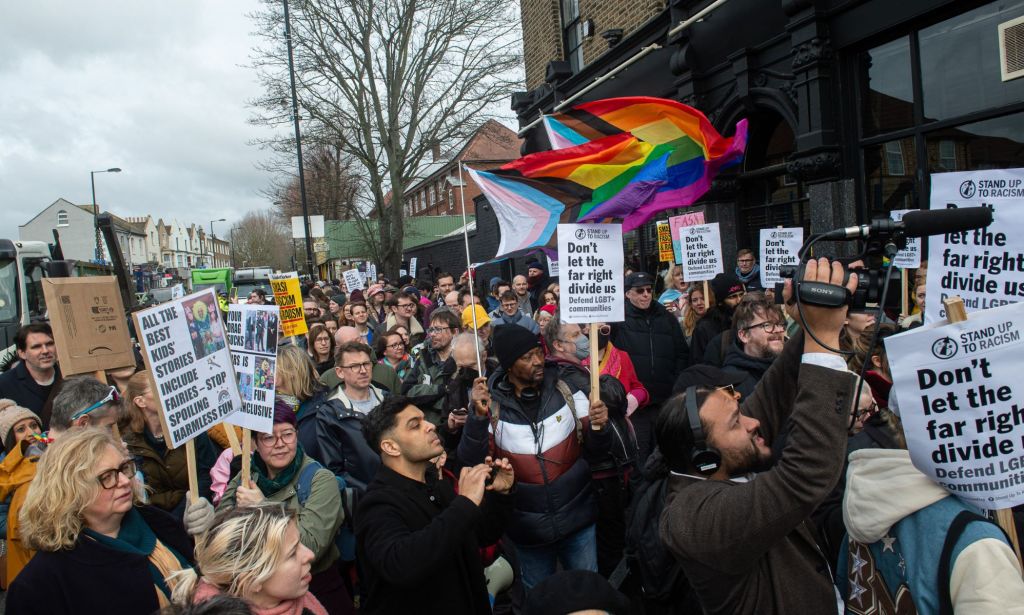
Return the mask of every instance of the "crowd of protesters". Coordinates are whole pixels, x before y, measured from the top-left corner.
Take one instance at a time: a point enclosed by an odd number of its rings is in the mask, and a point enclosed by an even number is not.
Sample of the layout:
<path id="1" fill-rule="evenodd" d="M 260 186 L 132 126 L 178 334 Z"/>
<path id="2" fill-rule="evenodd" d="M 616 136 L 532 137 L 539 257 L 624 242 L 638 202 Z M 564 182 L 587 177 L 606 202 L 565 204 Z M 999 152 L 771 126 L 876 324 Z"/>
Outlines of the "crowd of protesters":
<path id="1" fill-rule="evenodd" d="M 302 292 L 308 335 L 278 341 L 272 432 L 252 434 L 251 474 L 244 477 L 226 425 L 218 426 L 195 440 L 199 498 L 192 500 L 184 448 L 168 449 L 153 379 L 142 364 L 106 373 L 110 386 L 93 376 L 62 377 L 49 325 L 28 324 L 16 336 L 18 363 L 0 376 L 0 538 L 5 539 L 0 577 L 11 614 L 200 612 L 273 614 L 524 613 L 816 614 L 821 613 L 1024 613 L 1020 563 L 999 528 L 980 517 L 954 531 L 953 548 L 945 548 L 956 515 L 969 509 L 912 467 L 893 398 L 890 363 L 880 339 L 922 323 L 924 268 L 910 287 L 916 310 L 910 315 L 805 306 L 801 315 L 791 308 L 791 287 L 763 289 L 754 252 L 740 249 L 734 270 L 706 283 L 688 282 L 677 265 L 657 275 L 634 269 L 624 277 L 625 320 L 588 327 L 561 321 L 558 284 L 539 259 L 528 262 L 525 274 L 478 283 L 471 274 L 435 273 L 430 281 L 372 279 L 367 289 L 344 292 L 340 283 L 306 283 Z M 804 279 L 851 288 L 857 283 L 842 264 L 822 259 L 808 261 Z M 246 298 L 255 305 L 273 301 L 259 288 Z"/>

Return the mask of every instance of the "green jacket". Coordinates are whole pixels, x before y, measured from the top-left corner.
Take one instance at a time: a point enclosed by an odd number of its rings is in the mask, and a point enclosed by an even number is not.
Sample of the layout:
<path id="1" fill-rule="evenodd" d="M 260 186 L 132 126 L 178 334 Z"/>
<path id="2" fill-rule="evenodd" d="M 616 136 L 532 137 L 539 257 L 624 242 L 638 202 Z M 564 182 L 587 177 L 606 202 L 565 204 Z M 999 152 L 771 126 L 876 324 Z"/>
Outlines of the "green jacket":
<path id="1" fill-rule="evenodd" d="M 175 449 L 166 449 L 163 444 L 152 440 L 148 433 L 137 433 L 126 429 L 123 433 L 123 438 L 143 475 L 147 490 L 148 503 L 177 515 L 179 520 L 184 509 L 184 499 L 189 487 L 185 445 Z M 197 476 L 200 496 L 211 500 L 211 485 L 210 470 L 216 461 L 219 452 L 206 434 L 202 434 L 195 439 L 197 463 Z"/>
<path id="2" fill-rule="evenodd" d="M 315 558 L 311 571 L 315 574 L 327 569 L 337 561 L 339 553 L 335 545 L 335 536 L 344 519 L 344 514 L 337 482 L 333 474 L 327 469 L 318 470 L 314 475 L 309 496 L 304 506 L 300 506 L 296 489 L 297 483 L 303 469 L 315 461 L 307 455 L 291 483 L 274 494 L 264 494 L 268 501 L 285 503 L 288 508 L 298 511 L 297 520 L 301 543 L 314 552 Z M 218 506 L 218 510 L 235 506 L 236 500 L 236 491 L 240 482 L 240 473 L 230 481 Z"/>
<path id="3" fill-rule="evenodd" d="M 445 360 L 441 360 L 433 349 L 427 343 L 415 357 L 413 366 L 408 372 L 402 384 L 402 395 L 414 397 L 435 397 L 434 401 L 428 407 L 422 402 L 418 405 L 424 412 L 428 420 L 436 425 L 440 426 L 447 416 L 444 406 L 447 386 L 456 368 L 452 354 Z"/>

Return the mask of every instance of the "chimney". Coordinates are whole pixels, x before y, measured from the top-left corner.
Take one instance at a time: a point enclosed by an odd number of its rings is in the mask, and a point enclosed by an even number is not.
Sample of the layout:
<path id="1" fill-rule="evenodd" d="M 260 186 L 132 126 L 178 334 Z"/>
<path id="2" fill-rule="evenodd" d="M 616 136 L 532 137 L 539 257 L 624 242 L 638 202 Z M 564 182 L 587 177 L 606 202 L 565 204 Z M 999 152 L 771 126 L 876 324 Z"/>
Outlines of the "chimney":
<path id="1" fill-rule="evenodd" d="M 431 143 L 432 158 L 432 162 L 436 162 L 440 160 L 441 156 L 441 145 L 439 141 L 435 141 Z"/>

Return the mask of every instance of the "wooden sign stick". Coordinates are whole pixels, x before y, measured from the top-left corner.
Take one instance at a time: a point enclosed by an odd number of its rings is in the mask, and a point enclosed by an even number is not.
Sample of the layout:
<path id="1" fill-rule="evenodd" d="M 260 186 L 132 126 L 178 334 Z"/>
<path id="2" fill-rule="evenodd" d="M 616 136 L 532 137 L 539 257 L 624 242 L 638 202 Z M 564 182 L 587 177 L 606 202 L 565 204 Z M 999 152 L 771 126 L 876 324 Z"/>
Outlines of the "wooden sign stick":
<path id="1" fill-rule="evenodd" d="M 598 343 L 598 327 L 597 323 L 590 323 L 590 386 L 591 390 L 590 395 L 590 401 L 591 405 L 596 404 L 600 399 L 600 392 L 599 383 L 600 371 Z M 603 427 L 591 424 L 591 429 L 595 431 L 600 431 Z"/>
<path id="2" fill-rule="evenodd" d="M 1010 540 L 1011 545 L 1020 563 L 1022 560 L 1020 546 L 1012 513 L 1012 509 L 1003 508 L 995 510 L 996 523 L 1004 530 Z M 950 323 L 961 322 L 967 320 L 967 313 L 962 299 L 958 296 L 953 296 L 943 300 L 943 304 L 946 310 L 947 318 Z"/>
<path id="3" fill-rule="evenodd" d="M 199 492 L 197 476 L 197 468 L 195 448 L 195 442 L 193 438 L 185 442 L 187 467 L 189 487 L 189 502 L 195 504 L 199 498 Z"/>
<path id="4" fill-rule="evenodd" d="M 234 426 L 226 423 L 223 424 L 230 447 L 234 456 L 238 456 L 242 454 L 242 448 L 235 430 Z"/>
<path id="5" fill-rule="evenodd" d="M 909 282 L 907 276 L 907 270 L 903 269 L 901 272 L 901 316 L 906 317 L 909 313 Z"/>
<path id="6" fill-rule="evenodd" d="M 242 484 L 248 488 L 252 488 L 251 481 L 251 473 L 252 441 L 251 430 L 247 428 L 243 428 L 242 439 L 242 463 L 241 468 L 242 480 Z"/>

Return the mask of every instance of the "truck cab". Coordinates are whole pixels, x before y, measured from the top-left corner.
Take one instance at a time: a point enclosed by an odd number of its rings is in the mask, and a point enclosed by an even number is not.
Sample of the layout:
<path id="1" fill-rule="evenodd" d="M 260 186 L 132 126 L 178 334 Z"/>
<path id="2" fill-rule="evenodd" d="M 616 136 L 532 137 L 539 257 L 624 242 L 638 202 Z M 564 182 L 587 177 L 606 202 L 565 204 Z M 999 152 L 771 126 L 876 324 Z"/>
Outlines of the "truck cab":
<path id="1" fill-rule="evenodd" d="M 272 297 L 273 293 L 270 284 L 270 276 L 273 272 L 272 268 L 268 267 L 249 267 L 236 269 L 234 275 L 234 283 L 237 290 L 237 299 L 239 304 L 247 303 L 249 295 L 252 291 L 258 288 L 262 288 L 268 297 Z"/>
<path id="2" fill-rule="evenodd" d="M 13 348 L 15 335 L 20 327 L 45 316 L 46 308 L 42 290 L 42 278 L 50 275 L 49 270 L 52 260 L 49 247 L 46 243 L 35 241 L 18 241 L 7 239 L 0 239 L 0 350 Z"/>

